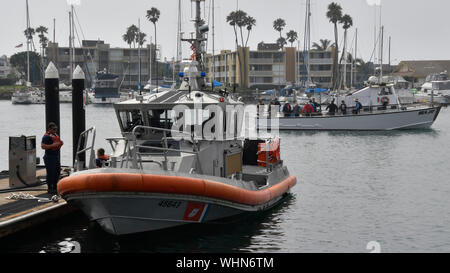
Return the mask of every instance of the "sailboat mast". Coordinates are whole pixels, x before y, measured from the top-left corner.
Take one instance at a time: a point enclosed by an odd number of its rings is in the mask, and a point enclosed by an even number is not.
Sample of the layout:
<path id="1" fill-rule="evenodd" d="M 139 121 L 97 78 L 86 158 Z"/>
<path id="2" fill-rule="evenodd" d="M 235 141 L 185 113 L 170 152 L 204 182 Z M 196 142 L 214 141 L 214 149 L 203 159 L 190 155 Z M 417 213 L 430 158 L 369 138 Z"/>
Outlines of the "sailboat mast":
<path id="1" fill-rule="evenodd" d="M 73 69 L 74 54 L 73 47 L 73 19 L 72 21 L 73 13 L 73 6 L 71 6 L 71 11 L 69 11 L 69 55 L 70 69 L 70 73 L 69 77 L 70 81 L 72 79 Z"/>
<path id="2" fill-rule="evenodd" d="M 355 49 L 353 58 L 352 63 L 352 68 L 353 70 L 351 76 L 352 74 L 351 87 L 355 86 L 354 85 L 355 80 L 356 82 L 356 70 L 357 72 L 356 65 L 357 54 L 358 38 L 358 30 L 356 27 L 355 40 Z"/>
<path id="3" fill-rule="evenodd" d="M 30 82 L 30 36 L 31 36 L 29 32 L 30 28 L 29 9 L 28 4 L 28 0 L 26 0 L 26 17 L 27 23 L 26 21 L 27 29 L 27 67 L 27 82 Z"/>
<path id="4" fill-rule="evenodd" d="M 215 30 L 215 0 L 212 0 L 212 56 L 213 60 L 212 65 L 212 89 L 214 89 L 215 71 Z"/>
<path id="5" fill-rule="evenodd" d="M 307 0 L 306 3 L 305 27 L 304 48 L 304 66 L 306 60 L 306 71 L 307 75 L 305 78 L 306 84 L 305 82 L 305 87 L 309 89 L 311 81 L 310 68 L 310 18 L 311 14 L 310 9 L 310 0 Z"/>
<path id="6" fill-rule="evenodd" d="M 384 26 L 382 26 L 381 29 L 381 33 L 380 50 L 380 83 L 381 83 L 383 75 L 383 55 L 384 39 Z"/>
<path id="7" fill-rule="evenodd" d="M 308 0 L 308 59 L 307 57 L 308 63 L 308 85 L 312 83 L 311 78 L 310 67 L 311 65 L 310 61 L 311 43 L 311 36 L 310 38 L 311 32 L 311 2 L 312 1 Z"/>
<path id="8" fill-rule="evenodd" d="M 72 68 L 71 66 L 72 71 L 74 71 L 75 65 L 75 29 L 74 11 L 74 5 L 71 5 L 71 23 L 72 29 L 71 27 L 72 37 L 71 35 L 72 39 Z M 72 78 L 72 73 L 70 74 L 71 78 Z"/>

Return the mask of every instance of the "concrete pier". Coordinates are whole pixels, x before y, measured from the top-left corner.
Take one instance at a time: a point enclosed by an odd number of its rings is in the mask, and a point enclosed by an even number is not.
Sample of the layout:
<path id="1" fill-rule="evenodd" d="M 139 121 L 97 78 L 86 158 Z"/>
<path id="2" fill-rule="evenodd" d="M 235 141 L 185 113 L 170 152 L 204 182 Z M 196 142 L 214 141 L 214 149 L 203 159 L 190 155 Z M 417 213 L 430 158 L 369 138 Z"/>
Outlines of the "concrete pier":
<path id="1" fill-rule="evenodd" d="M 0 180 L 0 238 L 5 237 L 38 225 L 65 215 L 74 211 L 74 208 L 68 205 L 65 200 L 61 199 L 56 202 L 41 202 L 37 199 L 25 200 L 19 200 L 7 199 L 13 194 L 28 194 L 44 200 L 53 197 L 47 193 L 47 186 L 44 184 L 39 186 L 23 188 L 24 189 L 9 189 L 9 177 L 5 177 Z M 41 165 L 36 174 L 36 179 L 45 180 L 45 168 Z"/>

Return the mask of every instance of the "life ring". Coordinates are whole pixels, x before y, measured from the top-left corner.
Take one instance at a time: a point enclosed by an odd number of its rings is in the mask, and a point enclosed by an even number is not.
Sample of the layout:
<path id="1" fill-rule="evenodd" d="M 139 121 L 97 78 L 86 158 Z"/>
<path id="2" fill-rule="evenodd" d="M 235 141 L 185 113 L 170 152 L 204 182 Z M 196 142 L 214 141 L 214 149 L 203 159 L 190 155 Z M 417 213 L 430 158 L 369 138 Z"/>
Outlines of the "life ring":
<path id="1" fill-rule="evenodd" d="M 384 104 L 389 104 L 390 101 L 388 97 L 382 97 L 381 99 L 381 103 Z"/>

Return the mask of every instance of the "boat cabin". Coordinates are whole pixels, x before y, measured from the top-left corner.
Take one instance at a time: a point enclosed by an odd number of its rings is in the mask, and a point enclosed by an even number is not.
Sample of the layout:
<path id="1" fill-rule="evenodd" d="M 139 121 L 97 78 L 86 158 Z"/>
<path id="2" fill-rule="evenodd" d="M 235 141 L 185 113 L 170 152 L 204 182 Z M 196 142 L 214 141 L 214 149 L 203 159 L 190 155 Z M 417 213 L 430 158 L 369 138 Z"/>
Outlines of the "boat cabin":
<path id="1" fill-rule="evenodd" d="M 226 114 L 226 106 L 243 106 L 242 102 L 235 100 L 224 93 L 201 91 L 188 92 L 179 90 L 177 91 L 169 91 L 138 97 L 134 99 L 114 104 L 117 117 L 123 138 L 119 140 L 115 138 L 113 161 L 131 154 L 136 160 L 132 163 L 138 168 L 152 168 L 210 175 L 228 177 L 242 172 L 244 147 L 242 139 L 238 139 L 237 120 L 237 113 Z M 255 151 L 254 158 L 257 163 L 257 155 Z M 234 125 L 227 126 L 227 122 Z M 258 143 L 252 145 L 257 147 Z M 230 122 L 233 117 L 234 122 Z"/>

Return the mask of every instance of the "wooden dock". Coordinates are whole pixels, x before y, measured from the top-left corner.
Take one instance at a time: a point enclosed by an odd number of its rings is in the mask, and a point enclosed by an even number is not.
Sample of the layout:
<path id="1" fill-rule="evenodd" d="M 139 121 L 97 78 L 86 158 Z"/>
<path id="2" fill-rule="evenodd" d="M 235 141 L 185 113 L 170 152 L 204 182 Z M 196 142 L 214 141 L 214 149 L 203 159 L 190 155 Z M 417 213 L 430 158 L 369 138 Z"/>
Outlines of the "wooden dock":
<path id="1" fill-rule="evenodd" d="M 62 198 L 55 202 L 51 201 L 46 201 L 46 199 L 51 199 L 51 195 L 47 193 L 47 184 L 21 189 L 9 189 L 9 178 L 8 177 L 0 179 L 0 238 L 9 235 L 62 216 L 73 211 L 73 210 Z M 20 200 L 8 199 L 14 195 L 31 195 L 38 198 L 41 198 L 41 202 L 37 199 L 18 199 Z M 36 173 L 37 180 L 45 181 L 45 168 L 41 169 L 38 169 Z"/>

